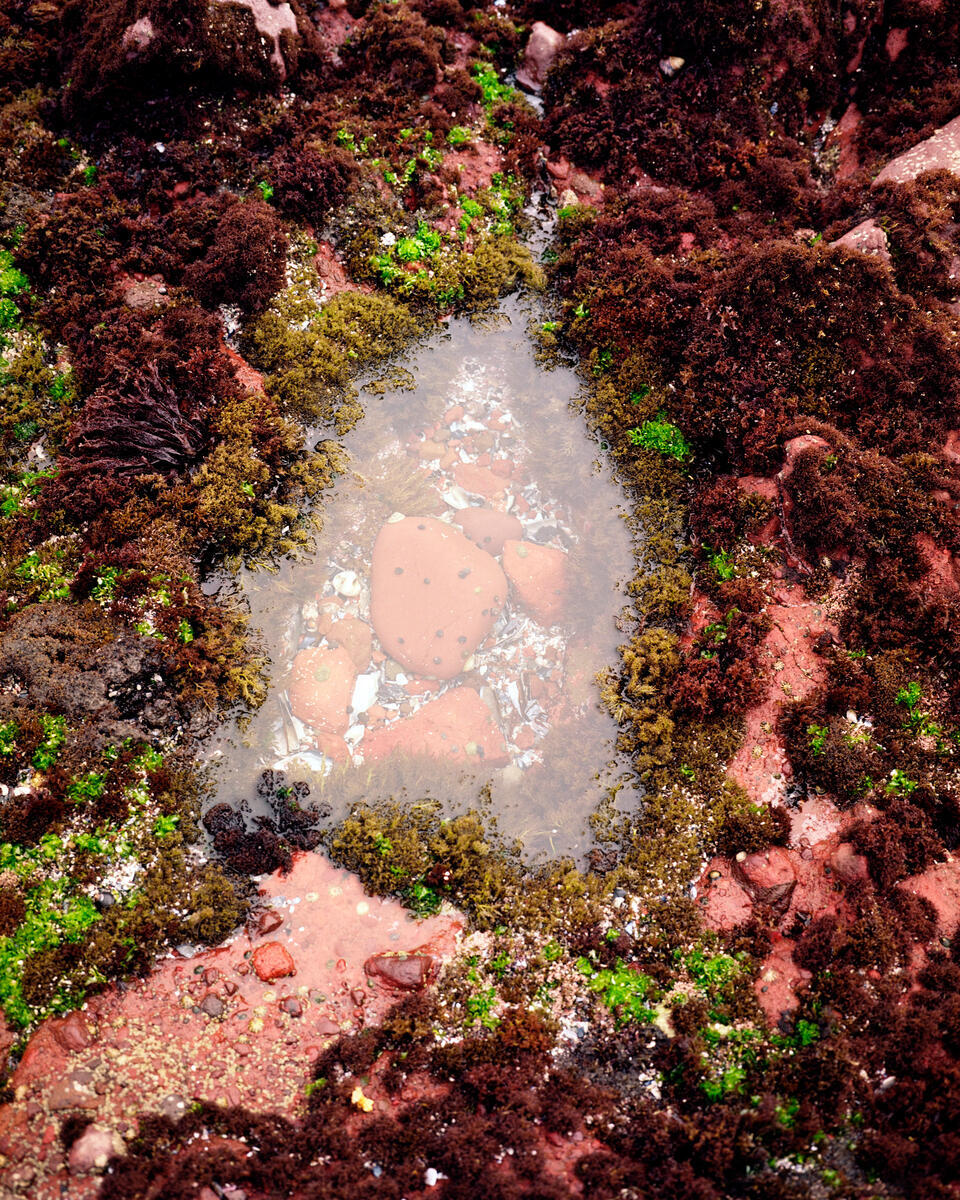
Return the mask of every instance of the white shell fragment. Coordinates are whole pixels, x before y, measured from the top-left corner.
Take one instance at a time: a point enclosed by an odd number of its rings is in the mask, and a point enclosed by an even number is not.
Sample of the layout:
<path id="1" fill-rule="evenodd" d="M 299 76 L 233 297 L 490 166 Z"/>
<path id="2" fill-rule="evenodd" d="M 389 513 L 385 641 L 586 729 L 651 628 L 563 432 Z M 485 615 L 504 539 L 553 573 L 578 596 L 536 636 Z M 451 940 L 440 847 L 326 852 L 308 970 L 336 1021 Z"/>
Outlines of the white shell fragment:
<path id="1" fill-rule="evenodd" d="M 340 571 L 333 579 L 332 583 L 335 591 L 340 595 L 346 598 L 353 598 L 360 594 L 362 585 L 357 573 L 351 570 Z"/>

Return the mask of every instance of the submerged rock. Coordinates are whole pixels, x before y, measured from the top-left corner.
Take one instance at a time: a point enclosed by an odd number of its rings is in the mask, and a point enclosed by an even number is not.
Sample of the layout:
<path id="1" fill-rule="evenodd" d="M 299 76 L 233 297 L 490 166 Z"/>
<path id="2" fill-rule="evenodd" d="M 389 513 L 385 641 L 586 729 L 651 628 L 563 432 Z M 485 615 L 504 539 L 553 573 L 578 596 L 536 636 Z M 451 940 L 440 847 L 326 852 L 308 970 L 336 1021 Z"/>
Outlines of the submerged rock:
<path id="1" fill-rule="evenodd" d="M 441 679 L 451 679 L 463 671 L 463 665 L 491 629 L 507 598 L 507 580 L 496 562 L 448 524 L 435 519 L 410 517 L 383 525 L 374 546 L 371 575 L 371 619 L 385 652 L 414 674 Z"/>
<path id="2" fill-rule="evenodd" d="M 289 698 L 291 709 L 297 718 L 318 729 L 342 733 L 349 727 L 350 719 L 347 709 L 351 702 L 357 671 L 353 660 L 345 648 L 313 647 L 300 652 L 294 660 L 289 687 Z"/>
<path id="3" fill-rule="evenodd" d="M 477 692 L 468 687 L 459 687 L 426 704 L 412 716 L 368 734 L 363 743 L 364 759 L 380 759 L 394 752 L 410 755 L 425 754 L 458 762 L 475 764 L 482 760 L 486 766 L 506 766 L 510 758 L 503 736 L 492 720 L 489 710 Z"/>
<path id="4" fill-rule="evenodd" d="M 491 555 L 498 555 L 502 553 L 506 541 L 510 539 L 521 539 L 523 528 L 519 519 L 509 514 L 485 507 L 472 507 L 462 510 L 455 518 L 466 536 Z"/>
<path id="5" fill-rule="evenodd" d="M 509 540 L 505 543 L 502 562 L 504 569 L 521 605 L 545 625 L 555 624 L 560 618 L 565 600 L 567 582 L 567 556 L 565 552 L 555 548 L 517 540 Z"/>

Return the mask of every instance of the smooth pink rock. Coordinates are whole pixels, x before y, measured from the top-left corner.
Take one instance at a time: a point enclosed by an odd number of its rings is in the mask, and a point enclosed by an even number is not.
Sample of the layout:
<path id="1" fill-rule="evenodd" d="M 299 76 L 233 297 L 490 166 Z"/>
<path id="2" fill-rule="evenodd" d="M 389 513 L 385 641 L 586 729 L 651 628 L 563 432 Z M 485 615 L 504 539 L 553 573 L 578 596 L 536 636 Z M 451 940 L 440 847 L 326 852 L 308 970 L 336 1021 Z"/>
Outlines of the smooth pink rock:
<path id="1" fill-rule="evenodd" d="M 790 852 L 779 847 L 772 847 L 768 850 L 748 855 L 742 860 L 738 858 L 734 864 L 734 874 L 753 898 L 758 902 L 775 908 L 786 909 L 797 882 L 797 874 Z"/>
<path id="2" fill-rule="evenodd" d="M 562 614 L 567 587 L 567 554 L 561 550 L 524 541 L 508 540 L 504 546 L 502 561 L 504 569 L 521 605 L 545 625 L 555 624 Z"/>
<path id="3" fill-rule="evenodd" d="M 428 678 L 451 679 L 462 672 L 464 663 L 490 631 L 507 598 L 507 580 L 497 562 L 449 524 L 429 517 L 410 517 L 382 526 L 373 550 L 371 574 L 371 620 L 384 650 L 412 673 Z"/>
<path id="4" fill-rule="evenodd" d="M 424 754 L 470 765 L 500 766 L 509 763 L 509 754 L 502 734 L 493 721 L 488 708 L 473 688 L 461 687 L 450 690 L 435 700 L 429 702 L 411 716 L 367 733 L 360 745 L 365 760 L 377 760 L 395 752 L 410 755 Z"/>
<path id="5" fill-rule="evenodd" d="M 874 218 L 868 218 L 831 243 L 832 247 L 842 247 L 865 254 L 874 256 L 889 265 L 892 261 L 885 231 L 877 223 Z"/>
<path id="6" fill-rule="evenodd" d="M 960 175 L 960 115 L 936 131 L 933 135 L 887 163 L 874 180 L 874 186 L 885 182 L 904 183 L 914 179 L 923 172 L 941 169 Z"/>
<path id="7" fill-rule="evenodd" d="M 541 21 L 535 21 L 532 26 L 530 35 L 524 52 L 524 60 L 516 76 L 518 84 L 527 91 L 538 92 L 542 89 L 548 72 L 553 65 L 566 40 L 565 35 Z"/>
<path id="8" fill-rule="evenodd" d="M 358 670 L 346 649 L 319 646 L 303 650 L 295 657 L 288 686 L 288 694 L 291 710 L 298 719 L 317 729 L 343 733 L 348 727 L 351 720 L 347 710 L 351 700 Z"/>
<path id="9" fill-rule="evenodd" d="M 116 1133 L 97 1125 L 90 1125 L 71 1146 L 68 1158 L 69 1169 L 72 1173 L 80 1174 L 104 1170 L 111 1157 L 122 1156 L 125 1152 L 125 1146 L 122 1139 Z"/>

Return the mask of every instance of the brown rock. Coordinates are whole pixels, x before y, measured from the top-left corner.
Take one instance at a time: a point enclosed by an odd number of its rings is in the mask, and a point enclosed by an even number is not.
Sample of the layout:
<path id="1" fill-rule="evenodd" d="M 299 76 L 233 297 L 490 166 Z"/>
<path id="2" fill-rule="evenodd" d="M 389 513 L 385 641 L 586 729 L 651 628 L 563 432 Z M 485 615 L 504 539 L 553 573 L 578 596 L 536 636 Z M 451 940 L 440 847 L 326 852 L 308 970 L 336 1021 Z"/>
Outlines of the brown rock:
<path id="1" fill-rule="evenodd" d="M 527 91 L 538 92 L 542 89 L 548 72 L 566 41 L 565 36 L 541 21 L 535 21 L 532 26 L 530 35 L 524 52 L 524 61 L 516 76 L 518 84 Z"/>
<path id="2" fill-rule="evenodd" d="M 374 546 L 371 575 L 371 618 L 384 650 L 413 674 L 448 680 L 461 672 L 466 659 L 490 631 L 507 597 L 507 581 L 498 564 L 447 523 L 429 517 L 412 517 L 383 525 Z"/>
<path id="3" fill-rule="evenodd" d="M 331 647 L 340 647 L 346 651 L 358 671 L 362 671 L 369 665 L 372 649 L 372 630 L 366 622 L 354 617 L 346 617 L 336 622 L 321 622 L 320 629 Z"/>
<path id="4" fill-rule="evenodd" d="M 388 951 L 374 955 L 367 959 L 364 965 L 365 974 L 370 978 L 378 979 L 387 986 L 399 990 L 409 991 L 422 989 L 435 979 L 439 970 L 440 960 L 430 954 L 418 951 L 409 953 Z"/>
<path id="5" fill-rule="evenodd" d="M 334 732 L 345 732 L 350 722 L 347 708 L 351 701 L 357 673 L 356 667 L 345 648 L 313 647 L 302 651 L 295 658 L 288 687 L 290 705 L 295 717 L 314 727 Z"/>
<path id="6" fill-rule="evenodd" d="M 517 540 L 508 540 L 504 546 L 502 564 L 520 603 L 541 622 L 546 625 L 554 624 L 560 617 L 566 593 L 567 557 L 565 552 L 555 548 Z"/>
<path id="7" fill-rule="evenodd" d="M 744 859 L 736 858 L 734 865 L 734 874 L 756 901 L 782 911 L 787 908 L 797 882 L 797 874 L 789 852 L 779 847 L 772 847 L 768 850 L 748 855 Z"/>
<path id="8" fill-rule="evenodd" d="M 277 979 L 294 975 L 296 971 L 294 960 L 282 944 L 275 941 L 271 941 L 256 947 L 252 954 L 252 964 L 257 975 L 263 982 L 270 982 Z"/>
<path id="9" fill-rule="evenodd" d="M 522 537 L 523 529 L 521 522 L 515 517 L 486 507 L 474 507 L 461 510 L 455 518 L 467 537 L 482 549 L 493 555 L 501 554 L 507 539 L 518 539 Z"/>
<path id="10" fill-rule="evenodd" d="M 902 183 L 910 181 L 925 171 L 941 169 L 960 174 L 960 115 L 929 137 L 887 163 L 874 180 L 874 185 L 886 182 Z"/>
<path id="11" fill-rule="evenodd" d="M 64 1018 L 51 1020 L 49 1024 L 53 1030 L 54 1038 L 65 1051 L 72 1052 L 78 1051 L 90 1045 L 93 1039 L 91 1032 L 82 1014 L 78 1011 L 74 1011 Z"/>
<path id="12" fill-rule="evenodd" d="M 868 872 L 868 864 L 865 857 L 857 853 L 853 845 L 848 842 L 841 842 L 830 856 L 829 864 L 837 880 L 843 883 L 853 883 L 867 878 Z"/>
<path id="13" fill-rule="evenodd" d="M 459 687 L 426 704 L 412 716 L 368 733 L 361 744 L 365 761 L 379 759 L 395 752 L 410 755 L 424 754 L 466 764 L 476 764 L 481 761 L 488 766 L 506 765 L 509 761 L 509 754 L 502 734 L 493 722 L 489 710 L 476 691 L 467 687 Z"/>
<path id="14" fill-rule="evenodd" d="M 68 1162 L 70 1171 L 75 1174 L 81 1174 L 93 1171 L 102 1171 L 112 1157 L 122 1156 L 125 1152 L 124 1142 L 116 1133 L 97 1125 L 90 1125 L 70 1147 Z"/>

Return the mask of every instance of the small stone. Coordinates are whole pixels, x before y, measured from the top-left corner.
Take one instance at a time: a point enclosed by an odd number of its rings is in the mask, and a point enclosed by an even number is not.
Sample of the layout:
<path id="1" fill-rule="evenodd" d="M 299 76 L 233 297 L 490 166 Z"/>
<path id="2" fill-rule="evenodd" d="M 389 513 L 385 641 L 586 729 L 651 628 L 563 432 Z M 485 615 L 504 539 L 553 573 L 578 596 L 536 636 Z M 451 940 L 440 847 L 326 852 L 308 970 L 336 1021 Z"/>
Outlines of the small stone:
<path id="1" fill-rule="evenodd" d="M 68 1158 L 69 1169 L 74 1175 L 104 1170 L 111 1158 L 122 1156 L 125 1152 L 125 1146 L 122 1139 L 116 1133 L 97 1125 L 90 1125 L 71 1146 Z"/>
<path id="2" fill-rule="evenodd" d="M 342 734 L 350 724 L 347 708 L 351 701 L 357 673 L 356 665 L 344 648 L 312 647 L 299 653 L 294 661 L 288 686 L 288 696 L 291 709 L 297 718 L 312 727 Z"/>
<path id="3" fill-rule="evenodd" d="M 523 607 L 544 625 L 552 625 L 558 621 L 562 613 L 567 590 L 567 554 L 557 548 L 509 539 L 504 545 L 502 565 L 514 591 Z"/>
<path id="4" fill-rule="evenodd" d="M 408 953 L 387 951 L 377 954 L 367 959 L 364 965 L 365 974 L 370 978 L 379 980 L 389 987 L 399 990 L 410 991 L 422 989 L 434 980 L 439 970 L 440 962 L 434 955 L 420 951 Z"/>
<path id="5" fill-rule="evenodd" d="M 685 65 L 685 58 L 678 56 L 669 56 L 659 60 L 659 68 L 666 78 L 671 78 L 677 74 Z"/>
<path id="6" fill-rule="evenodd" d="M 219 1018 L 223 1016 L 224 1010 L 224 1005 L 221 999 L 213 993 L 208 993 L 201 1002 L 200 1007 L 201 1012 L 212 1018 Z"/>
<path id="7" fill-rule="evenodd" d="M 283 945 L 275 941 L 271 941 L 258 946 L 254 950 L 252 956 L 253 967 L 258 977 L 265 982 L 270 982 L 277 979 L 294 975 L 296 971 L 295 962 Z"/>

